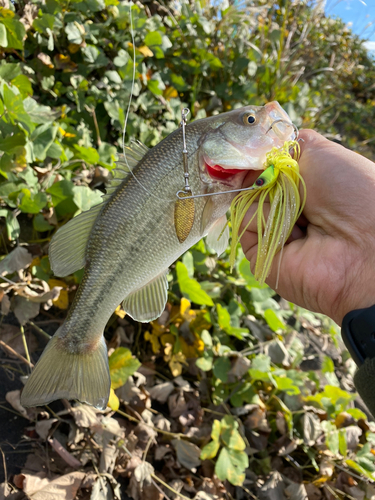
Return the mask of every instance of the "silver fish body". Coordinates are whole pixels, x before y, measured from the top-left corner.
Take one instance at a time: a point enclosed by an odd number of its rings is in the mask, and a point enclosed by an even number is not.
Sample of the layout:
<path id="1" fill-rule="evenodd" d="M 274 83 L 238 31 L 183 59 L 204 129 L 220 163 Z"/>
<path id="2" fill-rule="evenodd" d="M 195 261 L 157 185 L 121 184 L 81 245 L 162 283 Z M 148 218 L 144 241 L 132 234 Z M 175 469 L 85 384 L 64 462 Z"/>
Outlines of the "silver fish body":
<path id="1" fill-rule="evenodd" d="M 167 287 L 166 274 L 170 265 L 182 254 L 223 220 L 235 193 L 194 199 L 195 210 L 194 221 L 186 239 L 181 243 L 176 234 L 174 215 L 177 192 L 185 186 L 182 156 L 182 130 L 178 129 L 144 155 L 132 171 L 134 175 L 128 174 L 101 205 L 75 218 L 57 232 L 51 242 L 50 257 L 52 268 L 57 275 L 67 275 L 85 265 L 84 276 L 67 317 L 47 346 L 24 389 L 21 402 L 25 406 L 42 405 L 59 398 L 76 399 L 104 409 L 108 400 L 110 384 L 107 355 L 103 334 L 106 323 L 117 306 L 123 301 L 125 310 L 138 321 L 149 321 L 159 316 L 163 310 L 167 299 Z M 194 194 L 202 194 L 240 188 L 248 169 L 261 169 L 267 152 L 274 146 L 280 146 L 293 135 L 293 128 L 279 123 L 277 131 L 269 128 L 277 120 L 291 121 L 278 103 L 271 103 L 263 107 L 250 106 L 191 123 L 186 127 L 186 138 L 189 161 L 190 185 Z M 250 123 L 249 115 L 255 117 L 255 123 Z M 215 231 L 221 230 L 222 224 Z"/>

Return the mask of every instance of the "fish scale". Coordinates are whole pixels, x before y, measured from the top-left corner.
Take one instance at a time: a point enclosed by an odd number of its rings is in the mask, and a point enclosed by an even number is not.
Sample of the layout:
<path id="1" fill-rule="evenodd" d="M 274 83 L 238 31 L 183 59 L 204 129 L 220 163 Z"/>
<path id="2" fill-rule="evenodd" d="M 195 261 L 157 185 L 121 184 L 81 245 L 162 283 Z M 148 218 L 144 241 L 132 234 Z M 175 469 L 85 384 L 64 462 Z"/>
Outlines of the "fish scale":
<path id="1" fill-rule="evenodd" d="M 167 298 L 166 274 L 170 265 L 209 231 L 214 248 L 226 222 L 226 214 L 235 193 L 211 197 L 194 199 L 195 211 L 194 222 L 183 243 L 177 237 L 174 217 L 177 192 L 184 188 L 183 149 L 182 129 L 178 129 L 149 151 L 134 165 L 135 152 L 129 152 L 129 160 L 133 165 L 133 175 L 116 170 L 112 187 L 101 205 L 73 219 L 55 234 L 50 245 L 51 266 L 56 275 L 65 276 L 86 265 L 83 278 L 65 322 L 57 331 L 47 346 L 24 388 L 21 401 L 24 406 L 43 405 L 60 398 L 76 399 L 104 409 L 108 400 L 110 384 L 107 351 L 103 335 L 106 323 L 118 305 L 122 300 L 125 311 L 136 320 L 146 322 L 156 318 L 163 312 Z M 274 146 L 281 146 L 288 137 L 280 137 L 270 130 L 270 125 L 275 119 L 288 117 L 277 103 L 270 103 L 262 107 L 250 106 L 190 123 L 186 128 L 189 174 L 189 183 L 194 194 L 223 191 L 240 188 L 249 169 L 262 168 L 266 153 Z M 223 179 L 215 179 L 206 168 L 207 164 L 218 165 L 222 170 L 228 169 L 230 175 Z M 254 124 L 247 123 L 247 117 L 251 114 L 257 117 Z M 227 241 L 218 245 L 224 248 Z"/>

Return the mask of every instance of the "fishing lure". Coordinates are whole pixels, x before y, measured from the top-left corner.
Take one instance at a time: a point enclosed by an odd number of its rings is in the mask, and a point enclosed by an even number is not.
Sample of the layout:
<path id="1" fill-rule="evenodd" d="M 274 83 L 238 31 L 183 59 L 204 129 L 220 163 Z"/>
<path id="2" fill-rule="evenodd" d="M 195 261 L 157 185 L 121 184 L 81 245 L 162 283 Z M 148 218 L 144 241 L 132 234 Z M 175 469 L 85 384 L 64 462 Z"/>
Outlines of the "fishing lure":
<path id="1" fill-rule="evenodd" d="M 231 209 L 232 237 L 230 255 L 230 264 L 233 269 L 235 260 L 237 244 L 253 220 L 257 218 L 258 238 L 258 249 L 254 277 L 263 285 L 270 272 L 275 255 L 282 250 L 292 231 L 293 227 L 302 213 L 306 199 L 306 185 L 299 171 L 298 161 L 300 154 L 299 143 L 295 140 L 285 142 L 282 148 L 274 148 L 267 154 L 263 172 L 255 182 L 249 191 L 240 193 L 232 200 Z M 255 202 L 259 202 L 256 209 L 248 224 L 240 230 L 242 223 L 247 212 Z M 263 210 L 264 206 L 268 200 L 270 204 L 269 214 L 266 220 Z M 280 255 L 276 286 L 277 289 L 282 253 Z M 300 195 L 299 188 L 300 182 L 303 190 L 302 198 Z"/>

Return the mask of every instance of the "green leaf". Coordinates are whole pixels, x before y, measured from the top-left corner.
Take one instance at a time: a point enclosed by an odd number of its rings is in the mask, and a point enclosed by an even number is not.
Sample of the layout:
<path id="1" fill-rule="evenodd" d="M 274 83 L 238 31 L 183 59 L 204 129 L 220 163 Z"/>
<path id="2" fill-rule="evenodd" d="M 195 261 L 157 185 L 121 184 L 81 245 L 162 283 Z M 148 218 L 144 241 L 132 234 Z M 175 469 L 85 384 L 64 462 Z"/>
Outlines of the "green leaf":
<path id="1" fill-rule="evenodd" d="M 214 441 L 218 441 L 220 437 L 221 428 L 221 424 L 219 420 L 216 419 L 213 421 L 211 433 L 211 437 Z"/>
<path id="2" fill-rule="evenodd" d="M 117 55 L 114 59 L 113 62 L 116 66 L 121 67 L 126 65 L 130 59 L 128 52 L 123 49 L 120 49 Z"/>
<path id="3" fill-rule="evenodd" d="M 334 373 L 334 369 L 335 369 L 333 361 L 330 357 L 326 356 L 324 356 L 322 364 L 322 372 L 325 373 Z"/>
<path id="4" fill-rule="evenodd" d="M 171 76 L 171 82 L 172 84 L 178 91 L 182 91 L 187 89 L 187 85 L 185 81 L 181 75 L 178 75 L 174 73 L 172 73 Z"/>
<path id="5" fill-rule="evenodd" d="M 353 469 L 360 474 L 368 478 L 372 481 L 374 481 L 375 479 L 375 474 L 367 470 L 353 460 L 349 459 L 350 460 L 346 460 L 345 462 L 349 467 Z"/>
<path id="6" fill-rule="evenodd" d="M 3 88 L 3 93 L 4 105 L 8 112 L 8 116 L 13 124 L 19 122 L 26 127 L 29 132 L 32 132 L 35 128 L 29 116 L 25 111 L 23 104 L 23 100 L 21 94 L 16 95 L 6 84 Z"/>
<path id="7" fill-rule="evenodd" d="M 355 418 L 357 420 L 362 419 L 366 421 L 367 419 L 367 417 L 365 413 L 359 409 L 357 408 L 350 408 L 345 411 Z"/>
<path id="8" fill-rule="evenodd" d="M 16 134 L 3 138 L 5 139 L 0 139 L 0 150 L 10 154 L 16 150 L 20 147 L 25 145 L 26 141 L 25 134 L 21 132 Z"/>
<path id="9" fill-rule="evenodd" d="M 157 31 L 152 31 L 154 32 L 149 32 L 146 36 L 144 40 L 144 44 L 148 46 L 161 45 L 162 45 L 162 35 Z"/>
<path id="10" fill-rule="evenodd" d="M 31 136 L 31 140 L 33 143 L 33 149 L 35 158 L 42 161 L 46 158 L 47 151 L 55 139 L 58 128 L 57 126 L 52 126 L 48 123 L 39 126 L 35 129 Z"/>
<path id="11" fill-rule="evenodd" d="M 241 451 L 245 450 L 246 446 L 245 443 L 237 429 L 233 427 L 230 427 L 222 429 L 221 438 L 225 445 L 229 448 L 234 450 Z"/>
<path id="12" fill-rule="evenodd" d="M 111 379 L 111 385 L 114 390 L 120 387 L 125 384 L 129 376 L 133 375 L 142 364 L 134 357 L 129 349 L 123 347 L 119 347 L 113 352 L 109 358 L 109 367 Z"/>
<path id="13" fill-rule="evenodd" d="M 87 147 L 76 145 L 74 147 L 77 152 L 75 155 L 76 158 L 83 160 L 93 165 L 97 164 L 99 161 L 99 154 L 97 150 L 91 147 Z"/>
<path id="14" fill-rule="evenodd" d="M 74 202 L 80 210 L 85 211 L 89 210 L 92 207 L 102 202 L 102 197 L 103 193 L 98 190 L 93 190 L 86 186 L 74 186 L 72 190 L 73 192 L 73 200 Z"/>
<path id="15" fill-rule="evenodd" d="M 176 265 L 177 278 L 181 293 L 184 295 L 187 295 L 191 302 L 202 305 L 207 305 L 212 306 L 213 302 L 210 296 L 202 289 L 200 285 L 195 279 L 189 278 L 187 269 L 185 265 L 181 262 L 177 262 Z"/>
<path id="16" fill-rule="evenodd" d="M 7 35 L 7 48 L 12 48 L 22 50 L 23 48 L 23 39 L 25 35 L 25 27 L 21 22 L 14 18 L 7 17 L 2 19 L 1 23 L 2 22 L 6 29 Z"/>
<path id="17" fill-rule="evenodd" d="M 269 381 L 270 377 L 269 376 L 271 371 L 270 362 L 270 357 L 260 353 L 257 357 L 252 360 L 252 364 L 250 370 L 249 368 L 249 373 L 252 379 L 257 380 Z"/>
<path id="18" fill-rule="evenodd" d="M 35 29 L 41 33 L 45 33 L 48 29 L 52 30 L 54 26 L 55 18 L 55 16 L 50 14 L 45 13 L 45 14 L 40 15 L 42 16 L 35 19 L 34 18 L 33 26 Z"/>
<path id="19" fill-rule="evenodd" d="M 11 84 L 18 88 L 20 92 L 23 97 L 24 98 L 33 94 L 33 91 L 31 83 L 29 79 L 26 75 L 21 74 L 14 78 L 11 82 Z"/>
<path id="20" fill-rule="evenodd" d="M 19 238 L 20 234 L 20 226 L 18 222 L 17 218 L 15 214 L 17 212 L 13 212 L 10 210 L 4 209 L 0 209 L 0 217 L 5 217 L 6 226 L 8 238 L 11 242 Z"/>
<path id="21" fill-rule="evenodd" d="M 3 60 L 0 65 L 0 77 L 9 82 L 18 76 L 22 74 L 21 64 L 19 63 L 7 63 Z"/>
<path id="22" fill-rule="evenodd" d="M 203 353 L 202 357 L 196 359 L 196 366 L 203 371 L 209 371 L 212 369 L 213 363 L 213 356 L 212 351 L 207 351 L 206 349 Z"/>
<path id="23" fill-rule="evenodd" d="M 217 461 L 215 467 L 215 472 L 218 478 L 223 481 L 227 479 L 231 484 L 240 486 L 244 483 L 245 475 L 244 471 L 248 466 L 248 458 L 245 452 L 232 450 L 223 447 L 220 453 Z"/>
<path id="24" fill-rule="evenodd" d="M 70 43 L 74 44 L 79 45 L 81 44 L 83 40 L 82 38 L 82 34 L 80 30 L 75 22 L 69 22 L 65 27 L 65 32 Z"/>
<path id="25" fill-rule="evenodd" d="M 59 111 L 52 111 L 51 107 L 43 105 L 38 104 L 33 98 L 29 97 L 23 101 L 25 111 L 29 116 L 32 121 L 36 124 L 40 124 L 51 123 L 59 117 L 60 113 Z"/>
<path id="26" fill-rule="evenodd" d="M 273 376 L 273 379 L 276 384 L 276 387 L 280 390 L 285 392 L 289 395 L 296 395 L 301 393 L 300 389 L 295 384 L 293 380 L 288 377 L 285 377 Z"/>
<path id="27" fill-rule="evenodd" d="M 345 457 L 347 454 L 347 435 L 345 427 L 344 429 L 339 429 L 339 451 L 341 455 Z"/>
<path id="28" fill-rule="evenodd" d="M 230 360 L 226 357 L 219 357 L 214 363 L 213 368 L 213 372 L 216 378 L 217 378 L 223 382 L 227 382 L 228 374 L 228 373 L 231 368 L 231 364 Z"/>
<path id="29" fill-rule="evenodd" d="M 27 189 L 22 189 L 20 196 L 20 202 L 19 207 L 22 212 L 34 214 L 39 213 L 41 209 L 45 207 L 47 203 L 47 196 L 44 192 L 40 192 L 34 195 Z"/>
<path id="30" fill-rule="evenodd" d="M 279 330 L 284 330 L 285 328 L 285 324 L 283 323 L 272 309 L 266 309 L 264 312 L 264 318 L 271 329 L 271 330 L 275 332 Z"/>
<path id="31" fill-rule="evenodd" d="M 53 206 L 55 206 L 59 203 L 68 198 L 73 198 L 73 190 L 74 184 L 70 181 L 66 180 L 62 180 L 55 183 L 45 191 L 52 195 Z"/>
<path id="32" fill-rule="evenodd" d="M 39 232 L 43 232 L 51 230 L 55 227 L 51 225 L 47 222 L 47 221 L 42 214 L 38 213 L 40 214 L 35 215 L 33 219 L 33 226 L 35 230 Z"/>
<path id="33" fill-rule="evenodd" d="M 212 459 L 217 455 L 217 453 L 220 447 L 220 445 L 219 441 L 215 441 L 213 440 L 203 447 L 200 456 L 201 460 Z"/>
<path id="34" fill-rule="evenodd" d="M 5 24 L 0 23 L 0 46 L 6 48 L 8 45 L 7 35 L 6 28 L 4 25 Z"/>

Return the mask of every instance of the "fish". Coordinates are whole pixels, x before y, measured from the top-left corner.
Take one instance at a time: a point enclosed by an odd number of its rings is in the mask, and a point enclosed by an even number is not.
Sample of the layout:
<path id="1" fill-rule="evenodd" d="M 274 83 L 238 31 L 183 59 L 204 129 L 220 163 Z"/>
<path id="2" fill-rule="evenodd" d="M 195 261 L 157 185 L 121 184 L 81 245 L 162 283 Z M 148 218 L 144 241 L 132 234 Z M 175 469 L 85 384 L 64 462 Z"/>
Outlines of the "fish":
<path id="1" fill-rule="evenodd" d="M 285 141 L 293 139 L 295 130 L 288 115 L 276 101 L 260 106 L 250 105 L 189 123 L 184 130 L 178 128 L 150 150 L 138 142 L 126 149 L 126 161 L 118 162 L 101 203 L 82 213 L 57 230 L 50 243 L 48 256 L 55 276 L 67 276 L 85 266 L 83 277 L 65 321 L 58 329 L 47 345 L 24 387 L 21 397 L 21 404 L 26 407 L 44 405 L 58 399 L 74 399 L 101 409 L 106 409 L 110 391 L 110 378 L 107 349 L 103 333 L 108 320 L 121 302 L 128 316 L 140 322 L 149 322 L 159 317 L 164 310 L 168 296 L 167 274 L 170 266 L 185 252 L 205 236 L 210 247 L 219 254 L 227 248 L 229 237 L 226 214 L 235 194 L 229 191 L 240 189 L 249 170 L 262 170 L 266 155 L 273 147 L 281 147 Z M 222 193 L 218 195 L 178 200 L 176 193 L 184 188 L 183 147 L 183 132 L 185 132 L 190 186 L 192 195 Z M 180 222 L 189 226 L 182 236 Z"/>

